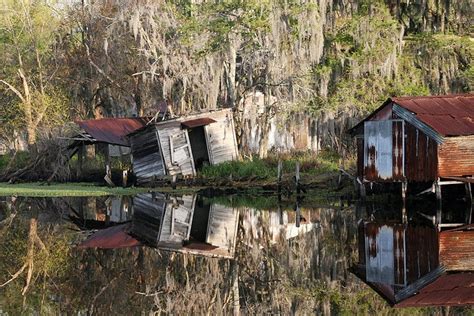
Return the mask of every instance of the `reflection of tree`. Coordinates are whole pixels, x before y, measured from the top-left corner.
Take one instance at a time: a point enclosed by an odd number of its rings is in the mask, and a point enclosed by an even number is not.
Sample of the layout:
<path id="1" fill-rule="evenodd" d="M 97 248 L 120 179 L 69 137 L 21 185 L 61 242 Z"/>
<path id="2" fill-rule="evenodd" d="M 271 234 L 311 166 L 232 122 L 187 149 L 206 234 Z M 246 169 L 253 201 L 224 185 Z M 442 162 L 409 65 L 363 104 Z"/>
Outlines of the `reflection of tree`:
<path id="1" fill-rule="evenodd" d="M 240 311 L 245 314 L 329 314 L 350 313 L 368 314 L 376 312 L 410 314 L 415 310 L 391 310 L 376 294 L 347 272 L 356 252 L 356 221 L 351 210 L 335 210 L 323 209 L 301 210 L 307 221 L 317 219 L 320 227 L 287 241 L 282 233 L 277 237 L 272 227 L 271 212 L 242 209 L 240 215 L 236 260 L 201 257 L 156 250 L 148 247 L 142 247 L 107 250 L 70 248 L 69 244 L 78 235 L 67 228 L 69 223 L 57 220 L 61 204 L 42 199 L 18 203 L 11 213 L 17 213 L 9 226 L 0 226 L 0 283 L 6 283 L 18 270 L 23 271 L 1 290 L 0 303 L 4 312 L 14 314 L 39 312 L 43 314 L 70 314 L 78 312 L 92 314 L 124 314 L 129 315 L 155 313 L 183 315 L 192 314 L 230 314 Z M 255 229 L 249 230 L 244 224 L 244 219 L 251 214 L 255 220 Z M 29 257 L 33 258 L 30 278 L 28 277 Z M 431 309 L 415 311 L 435 313 L 440 310 Z M 451 312 L 462 312 L 462 309 L 451 309 Z"/>

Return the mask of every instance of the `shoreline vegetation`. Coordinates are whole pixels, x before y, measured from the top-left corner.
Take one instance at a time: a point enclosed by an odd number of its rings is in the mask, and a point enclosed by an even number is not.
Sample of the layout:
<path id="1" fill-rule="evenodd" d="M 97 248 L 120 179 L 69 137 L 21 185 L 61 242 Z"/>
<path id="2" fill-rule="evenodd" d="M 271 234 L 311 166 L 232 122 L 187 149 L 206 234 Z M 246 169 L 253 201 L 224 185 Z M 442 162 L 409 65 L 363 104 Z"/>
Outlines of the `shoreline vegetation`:
<path id="1" fill-rule="evenodd" d="M 93 196 L 116 195 L 130 195 L 148 192 L 171 192 L 182 194 L 204 191 L 210 194 L 223 193 L 257 193 L 262 194 L 270 192 L 276 193 L 278 189 L 278 164 L 281 159 L 282 169 L 280 186 L 282 194 L 290 194 L 296 191 L 295 175 L 297 165 L 299 166 L 301 187 L 306 190 L 313 190 L 317 189 L 326 192 L 339 189 L 337 183 L 339 172 L 340 157 L 336 154 L 331 152 L 322 152 L 316 156 L 309 153 L 296 153 L 284 156 L 273 156 L 263 159 L 250 157 L 237 161 L 232 161 L 212 166 L 205 166 L 194 179 L 178 179 L 174 189 L 169 179 L 160 180 L 150 186 L 141 187 L 131 186 L 124 188 L 120 186 L 112 187 L 106 186 L 105 182 L 96 181 L 101 178 L 100 167 L 100 157 L 89 165 L 89 170 L 100 177 L 88 182 L 83 179 L 60 182 L 34 181 L 19 181 L 12 184 L 0 181 L 0 196 L 14 195 L 19 196 Z M 71 174 L 74 169 L 74 161 L 71 161 Z"/>

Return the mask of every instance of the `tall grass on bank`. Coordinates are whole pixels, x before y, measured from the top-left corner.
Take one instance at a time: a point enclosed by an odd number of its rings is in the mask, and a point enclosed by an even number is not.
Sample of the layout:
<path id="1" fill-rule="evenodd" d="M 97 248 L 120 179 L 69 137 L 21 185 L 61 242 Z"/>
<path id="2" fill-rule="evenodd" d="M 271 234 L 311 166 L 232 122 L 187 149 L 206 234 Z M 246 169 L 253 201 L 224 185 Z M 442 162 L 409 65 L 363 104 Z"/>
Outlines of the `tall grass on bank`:
<path id="1" fill-rule="evenodd" d="M 294 174 L 297 162 L 300 164 L 300 171 L 302 174 L 317 175 L 338 170 L 338 166 L 339 156 L 335 153 L 328 151 L 324 151 L 317 155 L 309 152 L 278 155 L 273 155 L 267 158 L 263 159 L 253 157 L 239 161 L 231 161 L 211 166 L 206 166 L 199 172 L 199 176 L 206 179 L 231 178 L 235 180 L 271 180 L 277 177 L 278 162 L 281 158 L 283 166 L 283 174 Z"/>

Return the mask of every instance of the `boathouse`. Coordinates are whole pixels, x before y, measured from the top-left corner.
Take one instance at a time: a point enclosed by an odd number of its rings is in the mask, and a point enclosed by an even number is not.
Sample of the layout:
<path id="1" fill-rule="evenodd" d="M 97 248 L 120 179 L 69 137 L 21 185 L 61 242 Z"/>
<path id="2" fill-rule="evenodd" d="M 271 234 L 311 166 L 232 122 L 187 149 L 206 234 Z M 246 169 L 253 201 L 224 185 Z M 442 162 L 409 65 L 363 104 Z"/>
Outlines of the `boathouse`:
<path id="1" fill-rule="evenodd" d="M 357 176 L 359 183 L 378 182 L 427 182 L 438 183 L 442 180 L 458 181 L 468 183 L 474 182 L 474 94 L 469 94 L 457 95 L 426 96 L 412 97 L 394 97 L 388 99 L 376 110 L 350 130 L 351 135 L 356 137 L 357 147 Z"/>
<path id="2" fill-rule="evenodd" d="M 164 177 L 181 175 L 186 176 L 195 176 L 198 169 L 206 165 L 213 165 L 238 158 L 238 152 L 233 117 L 231 109 L 224 109 L 175 118 L 164 121 L 154 122 L 128 135 L 131 146 L 133 170 L 139 185 L 145 184 Z"/>

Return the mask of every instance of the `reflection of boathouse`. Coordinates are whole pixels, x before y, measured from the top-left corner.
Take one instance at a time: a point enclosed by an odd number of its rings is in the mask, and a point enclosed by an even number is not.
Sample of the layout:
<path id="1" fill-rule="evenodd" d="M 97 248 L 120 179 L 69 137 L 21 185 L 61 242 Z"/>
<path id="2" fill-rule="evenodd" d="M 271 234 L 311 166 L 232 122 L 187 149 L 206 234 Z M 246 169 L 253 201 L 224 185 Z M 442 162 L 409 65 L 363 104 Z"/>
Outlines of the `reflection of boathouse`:
<path id="1" fill-rule="evenodd" d="M 354 273 L 391 304 L 397 307 L 448 306 L 460 306 L 474 304 L 474 231 L 472 225 L 466 225 L 454 229 L 439 231 L 437 227 L 412 224 L 390 224 L 362 221 L 359 226 L 358 238 L 359 254 L 359 261 L 353 269 Z"/>

